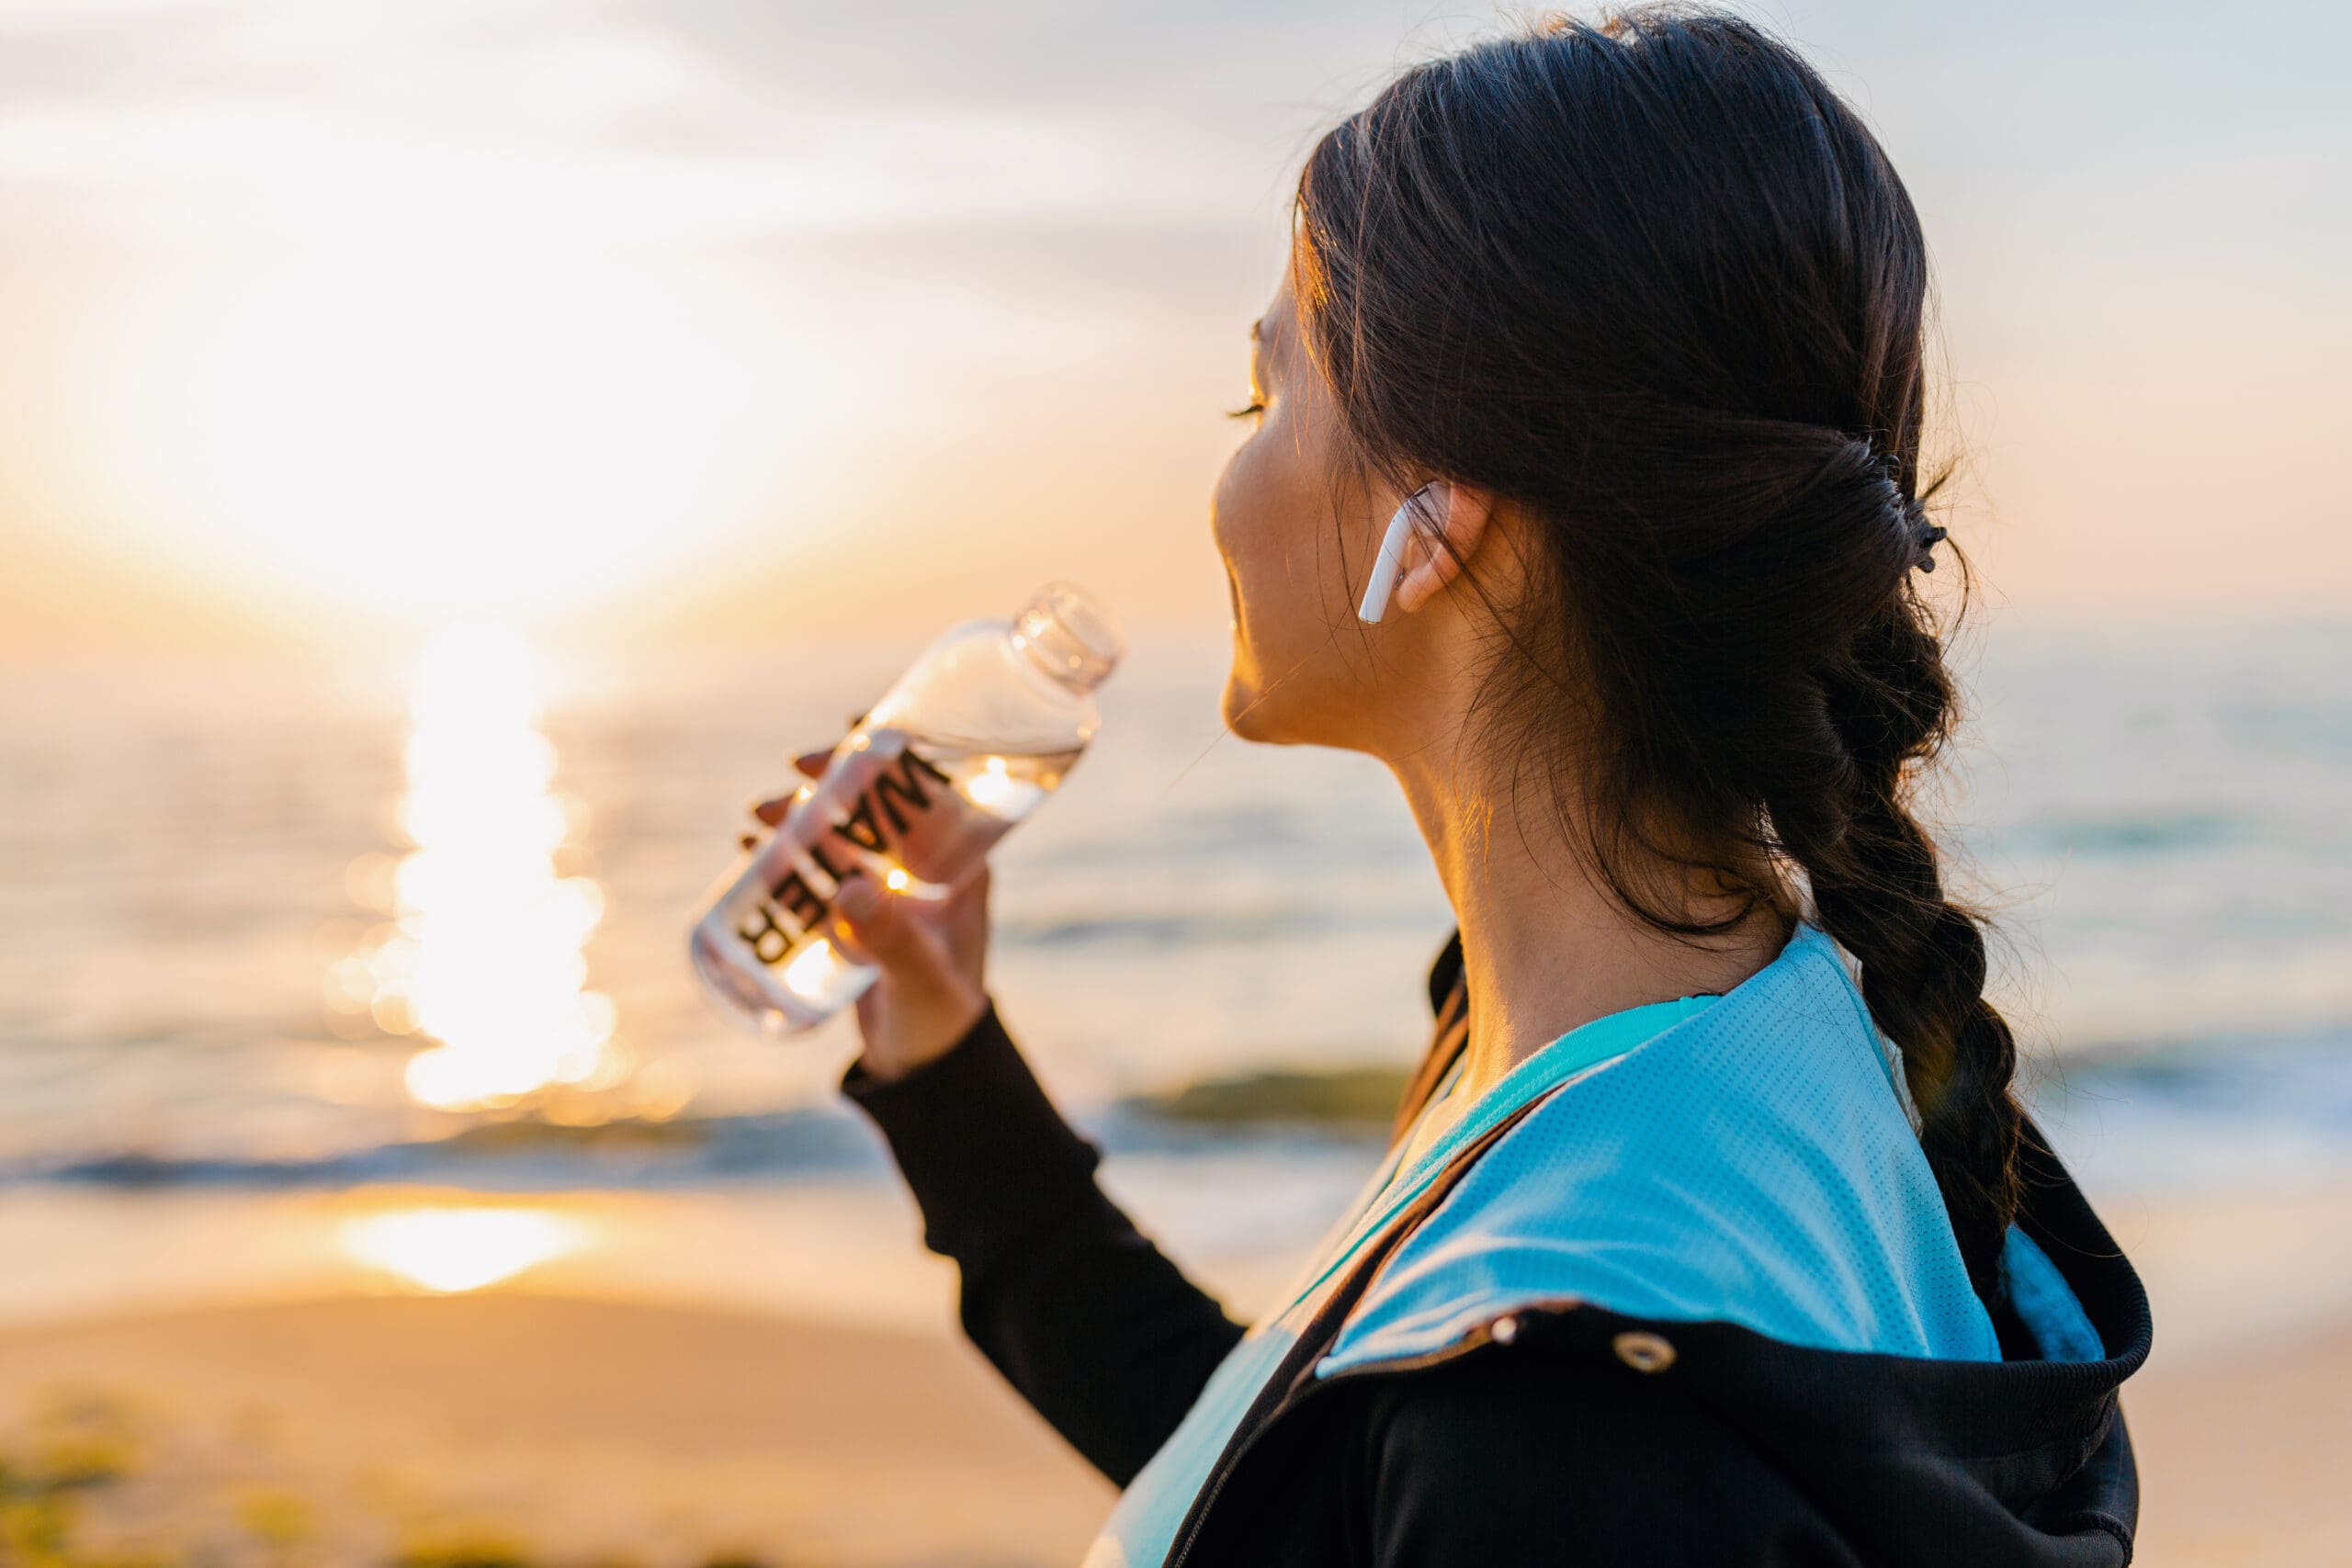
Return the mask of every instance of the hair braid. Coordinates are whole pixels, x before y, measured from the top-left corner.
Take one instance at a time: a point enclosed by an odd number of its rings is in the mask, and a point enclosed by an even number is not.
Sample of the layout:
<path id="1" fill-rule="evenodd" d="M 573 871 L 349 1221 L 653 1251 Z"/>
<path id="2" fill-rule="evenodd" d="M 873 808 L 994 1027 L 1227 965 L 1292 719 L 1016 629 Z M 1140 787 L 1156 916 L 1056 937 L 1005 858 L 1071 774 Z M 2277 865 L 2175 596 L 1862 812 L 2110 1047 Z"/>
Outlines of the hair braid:
<path id="1" fill-rule="evenodd" d="M 1804 857 L 1820 924 L 1860 960 L 1862 994 L 1879 1027 L 1901 1047 L 1905 1081 L 1919 1116 L 1921 1145 L 1938 1181 L 1973 1281 L 1986 1301 L 1999 1299 L 2003 1243 L 2018 1201 L 2018 1151 L 2023 1117 L 2011 1088 L 2017 1053 L 2009 1025 L 1983 995 L 1988 964 L 1980 915 L 1950 898 L 1941 882 L 1938 851 L 1907 803 L 1905 772 L 1939 750 L 1954 723 L 1954 691 L 1938 638 L 1923 625 L 1905 588 L 1891 595 L 1885 611 L 1859 635 L 1848 659 L 1823 682 L 1827 711 L 1853 761 L 1843 838 Z"/>

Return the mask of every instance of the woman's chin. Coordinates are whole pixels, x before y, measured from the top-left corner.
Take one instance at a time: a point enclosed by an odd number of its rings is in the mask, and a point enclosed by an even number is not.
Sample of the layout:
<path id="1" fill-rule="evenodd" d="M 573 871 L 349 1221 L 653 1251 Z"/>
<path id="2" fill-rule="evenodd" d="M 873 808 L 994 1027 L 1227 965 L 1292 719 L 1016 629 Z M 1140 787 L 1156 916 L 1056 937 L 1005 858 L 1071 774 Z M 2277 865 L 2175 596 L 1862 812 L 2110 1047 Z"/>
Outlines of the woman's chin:
<path id="1" fill-rule="evenodd" d="M 1227 677 L 1221 699 L 1221 718 L 1228 730 L 1240 739 L 1255 742 L 1286 745 L 1301 739 L 1284 716 L 1289 692 L 1271 694 L 1245 654 L 1238 651 L 1234 665 Z"/>
<path id="2" fill-rule="evenodd" d="M 1270 730 L 1268 721 L 1271 716 L 1261 682 L 1257 679 L 1246 651 L 1237 649 L 1234 661 L 1224 686 L 1220 705 L 1222 721 L 1230 732 L 1245 740 L 1261 741 L 1277 739 Z"/>
<path id="3" fill-rule="evenodd" d="M 1229 672 L 1224 686 L 1220 702 L 1220 719 L 1229 731 L 1244 739 L 1258 739 L 1252 732 L 1254 687 L 1247 681 L 1237 661 L 1235 669 Z"/>

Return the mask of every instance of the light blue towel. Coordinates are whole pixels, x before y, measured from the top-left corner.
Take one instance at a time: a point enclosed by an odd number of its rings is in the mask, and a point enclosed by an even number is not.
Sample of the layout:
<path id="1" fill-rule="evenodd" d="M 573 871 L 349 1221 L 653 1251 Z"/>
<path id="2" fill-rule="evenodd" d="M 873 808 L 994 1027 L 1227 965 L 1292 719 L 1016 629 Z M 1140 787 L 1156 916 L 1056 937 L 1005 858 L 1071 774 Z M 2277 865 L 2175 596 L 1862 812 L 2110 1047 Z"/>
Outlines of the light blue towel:
<path id="1" fill-rule="evenodd" d="M 1816 925 L 1803 921 L 1781 956 L 1714 1004 L 1558 1088 L 1489 1149 L 1390 1259 L 1317 1370 L 1319 1375 L 1438 1349 L 1491 1317 L 1536 1302 L 1570 1297 L 1634 1317 L 1729 1322 L 1804 1348 L 1993 1361 L 2002 1354 L 1991 1319 L 1973 1292 L 1934 1179 L 1894 1085 L 1895 1054 L 1877 1030 L 1834 941 Z M 2098 1339 L 2064 1280 L 2021 1232 L 2011 1229 L 2006 1254 L 2019 1280 L 2012 1299 L 2047 1356 L 2097 1358 Z"/>

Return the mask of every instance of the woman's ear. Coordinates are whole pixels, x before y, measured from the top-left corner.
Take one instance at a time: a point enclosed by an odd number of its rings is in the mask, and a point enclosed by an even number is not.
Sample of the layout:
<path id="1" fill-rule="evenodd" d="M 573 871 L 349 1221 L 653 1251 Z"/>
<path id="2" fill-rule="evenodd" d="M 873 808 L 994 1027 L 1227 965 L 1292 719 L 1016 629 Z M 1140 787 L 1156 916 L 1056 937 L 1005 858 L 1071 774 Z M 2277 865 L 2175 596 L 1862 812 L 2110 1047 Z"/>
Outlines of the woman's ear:
<path id="1" fill-rule="evenodd" d="M 1494 494 L 1474 487 L 1439 481 L 1421 492 L 1422 526 L 1414 529 L 1404 556 L 1403 573 L 1393 600 L 1404 614 L 1416 611 L 1459 576 L 1464 565 L 1483 540 L 1494 508 Z"/>

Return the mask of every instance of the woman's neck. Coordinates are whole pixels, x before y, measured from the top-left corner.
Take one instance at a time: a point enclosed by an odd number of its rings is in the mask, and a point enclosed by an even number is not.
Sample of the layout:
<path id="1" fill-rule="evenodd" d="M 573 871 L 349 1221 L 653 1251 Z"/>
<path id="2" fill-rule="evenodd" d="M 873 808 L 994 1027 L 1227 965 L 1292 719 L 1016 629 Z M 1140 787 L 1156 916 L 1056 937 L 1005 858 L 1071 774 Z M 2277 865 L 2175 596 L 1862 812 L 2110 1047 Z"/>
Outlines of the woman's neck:
<path id="1" fill-rule="evenodd" d="M 1469 776 L 1463 758 L 1430 747 L 1390 762 L 1419 824 L 1461 929 L 1465 982 L 1475 1004 L 1458 1093 L 1464 1104 L 1536 1051 L 1583 1023 L 1632 1007 L 1697 993 L 1725 992 L 1778 957 L 1792 930 L 1785 913 L 1761 904 L 1735 928 L 1699 945 L 1654 930 L 1625 909 L 1577 863 L 1556 828 L 1544 828 L 1536 792 L 1526 792 L 1526 816 L 1512 818 L 1510 791 Z M 1711 900 L 1693 892 L 1688 907 L 1696 918 L 1713 919 L 1738 908 L 1720 893 Z"/>

